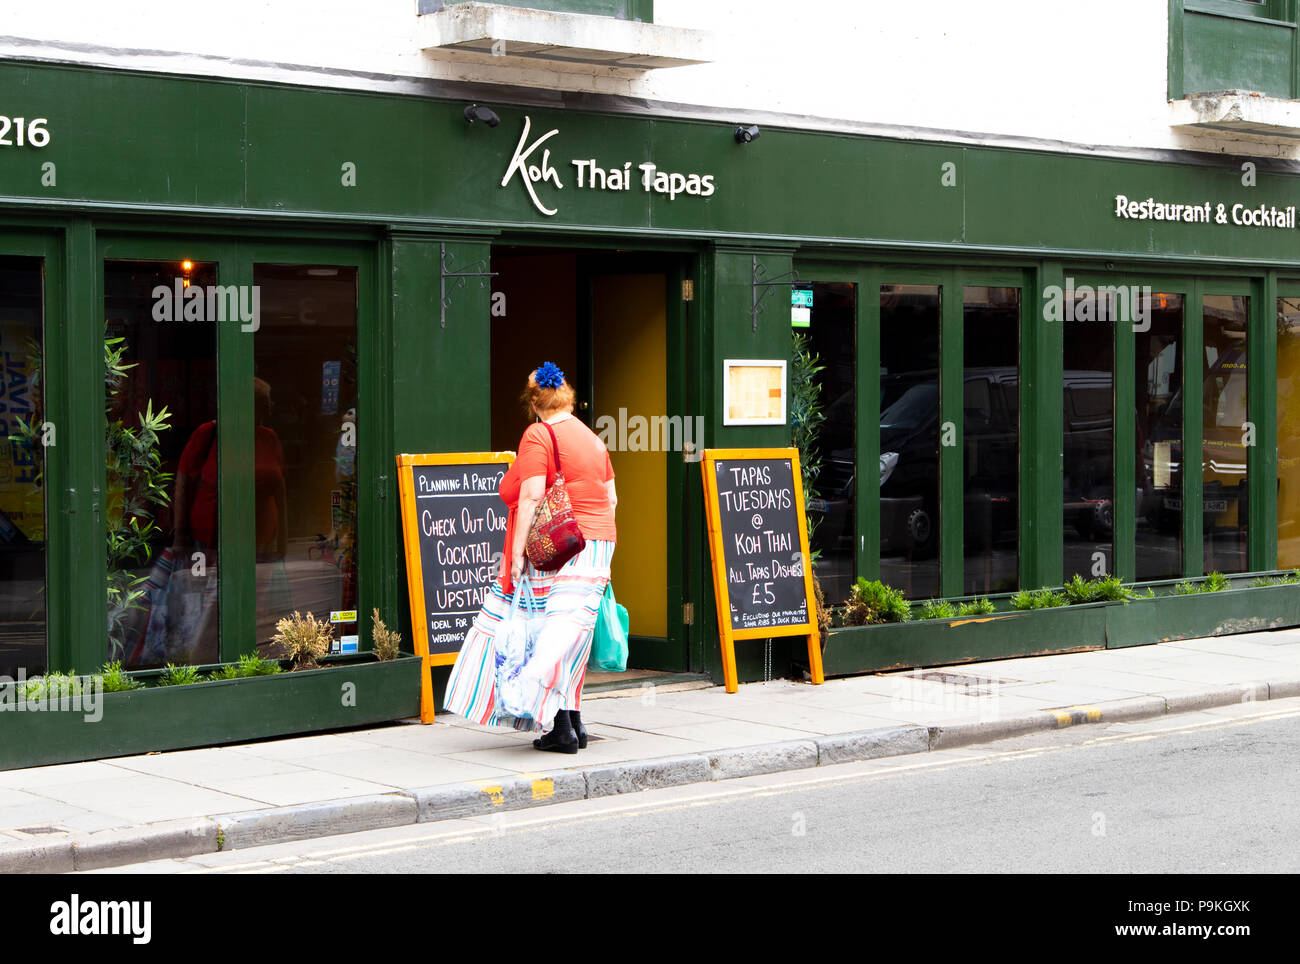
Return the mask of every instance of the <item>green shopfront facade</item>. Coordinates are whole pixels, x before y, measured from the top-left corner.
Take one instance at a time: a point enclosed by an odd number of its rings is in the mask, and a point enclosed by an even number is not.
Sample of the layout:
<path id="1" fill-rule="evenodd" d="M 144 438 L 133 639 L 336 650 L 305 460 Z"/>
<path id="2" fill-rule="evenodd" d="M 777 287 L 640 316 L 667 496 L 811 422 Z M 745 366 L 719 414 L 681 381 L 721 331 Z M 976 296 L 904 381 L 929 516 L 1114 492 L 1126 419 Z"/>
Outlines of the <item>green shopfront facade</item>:
<path id="1" fill-rule="evenodd" d="M 1237 158 L 1101 157 L 764 127 L 761 140 L 738 145 L 730 122 L 489 102 L 501 126 L 465 122 L 466 99 L 363 93 L 9 62 L 0 65 L 8 137 L 0 136 L 0 328 L 6 365 L 5 436 L 35 418 L 54 435 L 42 447 L 10 443 L 4 462 L 5 585 L 0 671 L 93 670 L 115 655 L 148 670 L 170 655 L 117 636 L 104 600 L 115 570 L 105 539 L 139 484 L 104 469 L 105 412 L 132 429 L 147 402 L 168 404 L 172 425 L 159 433 L 162 469 L 214 466 L 212 505 L 178 520 L 164 504 L 141 556 L 119 568 L 147 575 L 178 528 L 213 558 L 196 591 L 210 593 L 217 616 L 196 630 L 187 661 L 210 668 L 255 651 L 288 609 L 354 610 L 358 654 L 337 661 L 366 666 L 372 608 L 410 637 L 394 473 L 394 454 L 511 448 L 508 410 L 528 369 L 502 371 L 503 356 L 533 363 L 546 325 L 563 328 L 588 415 L 638 406 L 606 379 L 645 393 L 641 413 L 702 420 L 696 447 L 788 446 L 790 427 L 724 424 L 722 361 L 792 357 L 788 286 L 813 291 L 809 339 L 823 360 L 823 466 L 815 509 L 827 602 L 841 606 L 854 578 L 882 579 L 915 599 L 989 597 L 1000 611 L 993 619 L 834 629 L 825 647 L 827 673 L 846 673 L 1300 624 L 1300 586 L 1250 587 L 1260 577 L 1300 565 L 1300 496 L 1295 495 L 1291 390 L 1300 374 L 1299 170 L 1261 160 L 1251 185 Z M 632 665 L 721 676 L 697 464 L 672 451 L 655 461 L 642 521 L 629 517 L 638 469 L 620 470 L 627 559 L 653 575 L 633 637 Z M 415 672 L 404 662 L 380 682 L 366 717 L 319 709 L 337 696 L 280 679 L 275 720 L 230 697 L 198 715 L 139 699 L 141 720 L 174 714 L 158 749 L 412 715 Z M 1012 614 L 1009 594 L 1107 572 L 1160 593 L 1215 571 L 1234 577 L 1232 592 Z M 185 315 L 186 289 L 235 288 L 226 316 Z M 105 337 L 134 365 L 116 394 L 104 386 Z M 737 652 L 741 679 L 762 678 L 762 645 Z M 798 646 L 774 641 L 774 672 L 797 674 Z M 159 320 L 157 287 L 175 288 L 173 320 Z M 257 288 L 262 303 L 256 326 L 237 298 Z M 284 491 L 263 485 L 267 459 L 283 467 Z M 1201 451 L 1203 471 L 1183 472 L 1183 454 Z M 627 332 L 651 331 L 654 345 L 639 345 Z"/>

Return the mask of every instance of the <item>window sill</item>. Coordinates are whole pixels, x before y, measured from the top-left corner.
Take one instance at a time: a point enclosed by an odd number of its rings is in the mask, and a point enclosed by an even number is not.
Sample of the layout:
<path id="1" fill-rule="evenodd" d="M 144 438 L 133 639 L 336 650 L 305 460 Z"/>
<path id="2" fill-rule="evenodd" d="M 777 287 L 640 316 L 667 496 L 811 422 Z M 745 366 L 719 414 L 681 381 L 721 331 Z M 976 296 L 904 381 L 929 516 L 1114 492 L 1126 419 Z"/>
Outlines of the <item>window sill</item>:
<path id="1" fill-rule="evenodd" d="M 1185 15 L 1211 16 L 1291 29 L 1296 29 L 1296 23 L 1267 17 L 1253 10 L 1237 9 L 1226 6 L 1218 6 L 1212 3 L 1207 3 L 1203 5 L 1185 2 L 1184 11 Z"/>
<path id="2" fill-rule="evenodd" d="M 1211 131 L 1276 140 L 1283 139 L 1289 140 L 1300 139 L 1300 100 L 1289 100 L 1266 96 L 1253 91 L 1234 90 L 1190 94 L 1180 100 L 1170 102 L 1171 126 L 1203 132 Z"/>
<path id="3" fill-rule="evenodd" d="M 638 71 L 711 62 L 712 36 L 704 31 L 619 20 L 599 16 L 550 12 L 490 3 L 468 2 L 455 4 L 436 13 L 418 15 L 420 46 L 428 54 L 455 56 L 459 54 L 488 55 L 500 60 L 503 66 L 517 67 L 524 63 L 542 61 L 550 70 L 565 65 L 587 68 L 597 67 Z"/>

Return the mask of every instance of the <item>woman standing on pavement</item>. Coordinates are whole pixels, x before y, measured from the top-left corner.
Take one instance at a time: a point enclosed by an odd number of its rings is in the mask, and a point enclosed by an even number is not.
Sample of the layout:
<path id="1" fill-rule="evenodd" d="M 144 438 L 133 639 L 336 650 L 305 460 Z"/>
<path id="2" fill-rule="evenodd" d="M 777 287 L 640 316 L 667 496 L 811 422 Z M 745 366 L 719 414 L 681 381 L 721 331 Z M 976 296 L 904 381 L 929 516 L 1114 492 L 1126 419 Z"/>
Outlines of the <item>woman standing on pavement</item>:
<path id="1" fill-rule="evenodd" d="M 510 509 L 501 570 L 470 630 L 451 673 L 445 696 L 446 709 L 477 723 L 544 732 L 533 744 L 539 750 L 574 753 L 587 745 L 587 732 L 580 719 L 580 698 L 597 615 L 607 583 L 616 540 L 614 475 L 605 444 L 573 414 L 575 394 L 556 365 L 547 362 L 531 373 L 521 401 L 537 421 L 523 432 L 514 462 L 500 483 L 499 494 Z M 495 690 L 497 631 L 509 613 L 516 583 L 525 575 L 535 602 L 546 615 L 519 676 L 531 704 L 528 715 L 511 716 L 499 704 Z M 535 512 L 561 467 L 576 520 L 586 542 L 584 549 L 555 572 L 537 572 L 525 562 L 524 549 Z"/>

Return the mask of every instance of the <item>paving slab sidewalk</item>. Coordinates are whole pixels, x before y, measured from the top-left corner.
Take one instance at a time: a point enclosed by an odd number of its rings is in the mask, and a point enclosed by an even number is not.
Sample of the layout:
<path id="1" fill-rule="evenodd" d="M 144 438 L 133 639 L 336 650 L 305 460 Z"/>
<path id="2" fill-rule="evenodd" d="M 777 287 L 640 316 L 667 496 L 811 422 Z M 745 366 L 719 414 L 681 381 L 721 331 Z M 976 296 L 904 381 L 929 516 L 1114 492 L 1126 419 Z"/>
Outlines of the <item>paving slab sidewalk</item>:
<path id="1" fill-rule="evenodd" d="M 0 772 L 0 872 L 59 872 L 91 869 L 466 816 L 670 786 L 935 750 L 1067 726 L 1143 718 L 1238 703 L 1300 696 L 1300 628 L 1094 652 L 1014 659 L 832 680 L 820 686 L 790 681 L 746 684 L 735 695 L 705 683 L 648 684 L 636 679 L 628 689 L 587 694 L 583 715 L 594 740 L 576 756 L 536 752 L 528 734 L 478 727 L 448 715 L 425 727 L 412 721 L 344 732 Z"/>

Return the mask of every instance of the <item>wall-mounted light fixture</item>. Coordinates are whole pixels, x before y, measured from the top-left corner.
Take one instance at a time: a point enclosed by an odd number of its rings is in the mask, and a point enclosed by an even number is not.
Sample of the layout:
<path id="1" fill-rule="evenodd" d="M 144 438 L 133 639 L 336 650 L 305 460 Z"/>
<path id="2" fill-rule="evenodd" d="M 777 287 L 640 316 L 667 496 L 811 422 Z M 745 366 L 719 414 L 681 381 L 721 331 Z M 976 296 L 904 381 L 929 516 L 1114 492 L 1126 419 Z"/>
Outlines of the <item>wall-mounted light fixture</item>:
<path id="1" fill-rule="evenodd" d="M 464 109 L 465 120 L 472 125 L 476 122 L 482 122 L 493 128 L 499 125 L 500 119 L 498 115 L 490 109 L 476 104 L 471 104 Z"/>
<path id="2" fill-rule="evenodd" d="M 739 144 L 746 144 L 758 139 L 761 133 L 760 128 L 756 125 L 750 126 L 739 126 L 735 129 L 734 136 L 735 141 Z"/>

